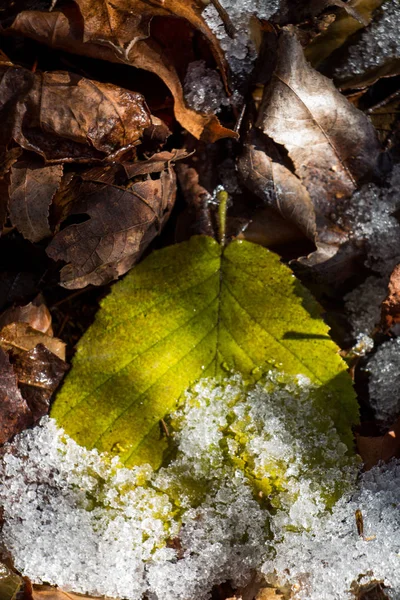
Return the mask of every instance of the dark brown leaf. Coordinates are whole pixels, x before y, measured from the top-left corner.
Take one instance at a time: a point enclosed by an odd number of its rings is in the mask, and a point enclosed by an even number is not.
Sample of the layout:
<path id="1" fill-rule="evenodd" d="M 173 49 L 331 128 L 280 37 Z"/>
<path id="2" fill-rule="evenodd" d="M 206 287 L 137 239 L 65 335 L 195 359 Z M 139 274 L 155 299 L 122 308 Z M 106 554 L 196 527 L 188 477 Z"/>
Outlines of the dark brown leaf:
<path id="1" fill-rule="evenodd" d="M 313 69 L 305 60 L 302 48 L 294 35 L 284 31 L 279 39 L 278 59 L 271 83 L 266 86 L 257 124 L 269 137 L 286 148 L 294 164 L 295 172 L 307 189 L 314 204 L 319 213 L 327 216 L 333 211 L 338 200 L 350 197 L 357 187 L 357 183 L 374 170 L 380 149 L 374 128 L 366 116 L 352 105 L 335 88 L 331 81 Z"/>
<path id="2" fill-rule="evenodd" d="M 158 173 L 171 167 L 171 164 L 188 157 L 188 153 L 183 149 L 178 150 L 159 152 L 148 159 L 144 161 L 138 161 L 134 163 L 123 162 L 122 165 L 128 178 L 130 179 L 140 175 L 145 175 L 153 173 Z"/>
<path id="3" fill-rule="evenodd" d="M 84 595 L 74 594 L 73 592 L 65 591 L 59 588 L 47 585 L 32 585 L 32 600 L 89 600 L 94 597 Z"/>
<path id="4" fill-rule="evenodd" d="M 35 422 L 48 413 L 51 396 L 57 388 L 68 369 L 67 363 L 62 360 L 42 344 L 40 343 L 31 350 L 16 355 L 13 363 L 14 371 L 17 377 L 20 390 L 32 413 Z"/>
<path id="5" fill-rule="evenodd" d="M 48 335 L 52 336 L 52 318 L 42 296 L 38 295 L 33 301 L 26 305 L 10 308 L 0 315 L 0 331 L 7 325 L 16 322 L 20 322 L 27 323 L 31 328 Z"/>
<path id="6" fill-rule="evenodd" d="M 89 284 L 101 285 L 119 277 L 132 267 L 155 236 L 159 234 L 169 215 L 175 201 L 176 189 L 176 178 L 172 167 L 162 172 L 159 179 L 151 179 L 131 184 L 126 188 L 101 181 L 98 169 L 92 171 L 92 181 L 90 172 L 85 174 L 85 179 L 81 182 L 71 215 L 86 215 L 90 218 L 86 221 L 68 226 L 57 234 L 47 248 L 48 255 L 55 260 L 62 260 L 68 263 L 61 271 L 61 285 L 69 289 L 82 288 Z"/>
<path id="7" fill-rule="evenodd" d="M 137 143 L 145 128 L 151 124 L 149 111 L 141 95 L 110 84 L 95 82 L 67 72 L 31 73 L 23 68 L 0 65 L 0 113 L 8 123 L 8 131 L 1 136 L 5 146 L 12 138 L 25 149 L 32 150 L 40 154 L 48 161 L 85 160 L 108 156 Z M 8 91 L 11 85 L 13 92 Z"/>
<path id="8" fill-rule="evenodd" d="M 32 242 L 38 242 L 52 234 L 48 221 L 50 204 L 60 184 L 63 173 L 63 165 L 54 165 L 42 167 L 37 167 L 25 162 L 19 162 L 11 168 L 11 174 L 9 192 L 10 196 L 9 203 L 10 218 L 12 223 L 25 238 Z"/>
<path id="9" fill-rule="evenodd" d="M 359 14 L 356 8 L 354 8 L 354 2 L 346 2 L 342 0 L 306 0 L 302 2 L 298 2 L 298 0 L 281 0 L 281 3 L 279 13 L 279 23 L 300 23 L 308 19 L 316 16 L 320 14 L 325 10 L 331 7 L 337 7 L 345 10 L 347 14 L 351 15 L 359 21 L 363 22 L 363 15 Z"/>
<path id="10" fill-rule="evenodd" d="M 26 402 L 23 398 L 17 384 L 17 379 L 7 353 L 0 347 L 0 444 L 7 442 L 10 438 L 24 429 L 31 424 L 32 420 L 31 412 Z"/>
<path id="11" fill-rule="evenodd" d="M 154 73 L 163 80 L 173 94 L 175 116 L 179 123 L 196 137 L 212 142 L 223 137 L 238 137 L 234 132 L 221 126 L 215 115 L 204 115 L 188 108 L 185 103 L 181 81 L 176 70 L 165 49 L 153 39 L 144 38 L 143 26 L 147 24 L 146 35 L 149 35 L 149 23 L 152 15 L 174 15 L 186 19 L 206 36 L 214 53 L 222 77 L 226 80 L 226 65 L 217 41 L 201 17 L 198 5 L 194 0 L 190 2 L 173 0 L 168 0 L 156 6 L 140 0 L 136 0 L 133 6 L 129 1 L 129 16 L 125 9 L 127 5 L 120 1 L 124 17 L 130 25 L 130 34 L 123 26 L 120 34 L 116 33 L 115 24 L 118 20 L 118 3 L 114 3 L 115 9 L 111 10 L 114 20 L 103 32 L 104 11 L 100 11 L 99 18 L 92 14 L 93 10 L 91 2 L 80 2 L 80 9 L 87 19 L 82 31 L 75 11 L 69 10 L 47 12 L 35 11 L 24 11 L 18 14 L 8 31 L 24 35 L 51 46 L 75 53 L 113 62 L 128 64 Z M 124 44 L 130 35 L 129 44 Z M 137 29 L 132 28 L 136 21 Z M 111 3 L 102 6 L 108 8 Z"/>
<path id="12" fill-rule="evenodd" d="M 381 315 L 381 324 L 384 331 L 388 331 L 391 327 L 397 323 L 400 323 L 400 265 L 397 265 L 391 274 L 388 286 L 388 293 L 386 299 L 382 302 Z"/>
<path id="13" fill-rule="evenodd" d="M 205 235 L 212 237 L 216 236 L 215 226 L 210 209 L 211 194 L 199 183 L 199 175 L 195 169 L 184 163 L 177 164 L 176 170 L 180 186 L 187 205 L 186 211 L 179 217 L 176 229 L 176 236 L 178 240 L 185 239 L 194 234 Z"/>
<path id="14" fill-rule="evenodd" d="M 5 150 L 0 157 L 0 234 L 8 215 L 9 193 L 9 172 L 12 166 L 18 159 L 22 153 L 22 151 L 18 146 L 9 150 Z"/>

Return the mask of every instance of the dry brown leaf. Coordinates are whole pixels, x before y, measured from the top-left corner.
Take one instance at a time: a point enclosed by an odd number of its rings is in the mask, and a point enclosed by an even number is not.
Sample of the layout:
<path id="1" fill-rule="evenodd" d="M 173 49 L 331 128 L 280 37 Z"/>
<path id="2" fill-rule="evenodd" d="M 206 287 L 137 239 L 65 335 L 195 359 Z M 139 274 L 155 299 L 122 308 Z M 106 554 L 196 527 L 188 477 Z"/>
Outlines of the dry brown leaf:
<path id="1" fill-rule="evenodd" d="M 48 413 L 50 406 L 50 400 L 54 392 L 58 387 L 65 374 L 68 369 L 68 364 L 57 356 L 41 343 L 40 343 L 31 350 L 25 352 L 21 352 L 14 356 L 13 361 L 14 374 L 16 374 L 19 388 L 23 397 L 27 403 L 30 409 L 35 422 Z"/>
<path id="2" fill-rule="evenodd" d="M 33 585 L 31 595 L 33 600 L 83 600 L 92 598 L 91 596 L 83 595 L 65 591 L 59 588 L 47 585 Z"/>
<path id="3" fill-rule="evenodd" d="M 33 301 L 23 306 L 18 306 L 10 308 L 3 312 L 0 316 L 0 330 L 7 325 L 16 322 L 22 322 L 26 323 L 35 330 L 51 336 L 53 335 L 52 326 L 52 317 L 44 301 L 43 296 L 39 294 Z"/>
<path id="4" fill-rule="evenodd" d="M 368 470 L 379 463 L 380 461 L 387 462 L 393 458 L 400 458 L 400 418 L 386 434 L 379 436 L 366 436 L 356 432 L 356 437 L 357 449 L 363 461 L 365 470 Z"/>
<path id="5" fill-rule="evenodd" d="M 65 343 L 59 339 L 43 333 L 32 328 L 27 323 L 19 322 L 14 322 L 2 328 L 0 332 L 0 346 L 4 349 L 17 354 L 21 352 L 30 351 L 34 349 L 38 344 L 42 344 L 60 359 L 65 361 Z"/>
<path id="6" fill-rule="evenodd" d="M 374 170 L 380 149 L 374 128 L 366 116 L 352 105 L 336 89 L 331 81 L 316 71 L 306 62 L 302 48 L 294 34 L 284 31 L 279 40 L 277 64 L 270 85 L 266 85 L 257 123 L 264 133 L 286 148 L 293 162 L 296 174 L 307 189 L 317 211 L 324 216 L 330 214 L 339 199 L 350 197 L 357 187 L 357 183 Z"/>
<path id="7" fill-rule="evenodd" d="M 278 152 L 271 140 L 253 128 L 246 138 L 243 152 L 238 162 L 238 168 L 240 176 L 245 186 L 262 199 L 266 206 L 272 207 L 286 219 L 297 226 L 310 240 L 315 241 L 316 233 L 316 218 L 315 209 L 307 190 L 298 177 L 280 162 Z"/>
<path id="8" fill-rule="evenodd" d="M 394 325 L 400 322 L 400 265 L 397 265 L 391 274 L 388 286 L 388 293 L 386 299 L 382 302 L 381 313 L 381 321 L 382 327 L 386 332 Z"/>
<path id="9" fill-rule="evenodd" d="M 31 424 L 32 420 L 31 412 L 26 402 L 22 396 L 17 384 L 17 379 L 12 366 L 7 352 L 0 347 L 0 444 L 7 442 L 12 436 L 21 431 Z"/>
<path id="10" fill-rule="evenodd" d="M 56 71 L 49 73 L 32 73 L 21 67 L 12 67 L 0 64 L 0 105 L 7 123 L 0 140 L 6 146 L 12 138 L 25 149 L 37 152 L 48 161 L 75 161 L 103 158 L 138 143 L 143 132 L 151 123 L 150 114 L 142 95 L 107 83 L 95 82 L 71 73 Z"/>
<path id="11" fill-rule="evenodd" d="M 159 234 L 171 211 L 175 200 L 176 190 L 176 178 L 173 169 L 169 166 L 162 171 L 159 179 L 148 179 L 122 187 L 112 183 L 113 170 L 109 170 L 102 178 L 101 169 L 95 168 L 86 173 L 77 190 L 77 195 L 70 215 L 88 215 L 88 220 L 66 227 L 55 236 L 47 248 L 48 255 L 54 260 L 62 260 L 68 264 L 61 269 L 61 285 L 70 289 L 82 288 L 89 284 L 102 285 L 120 276 L 132 267 L 155 236 Z M 144 161 L 148 169 L 152 162 Z"/>
<path id="12" fill-rule="evenodd" d="M 144 28 L 147 24 L 145 31 L 149 36 L 149 24 L 152 15 L 174 15 L 184 18 L 205 35 L 211 46 L 222 77 L 226 82 L 226 65 L 217 41 L 203 20 L 196 2 L 183 0 L 168 0 L 155 6 L 142 0 L 135 0 L 134 6 L 129 2 L 130 10 L 129 19 L 126 10 L 125 0 L 119 0 L 123 8 L 122 13 L 129 24 L 130 34 L 122 27 L 121 34 L 115 32 L 115 28 L 120 21 L 118 17 L 118 3 L 114 3 L 116 10 L 112 9 L 112 23 L 103 31 L 101 27 L 105 13 L 100 11 L 99 18 L 92 14 L 91 3 L 85 0 L 80 3 L 81 12 L 88 18 L 82 30 L 80 24 L 82 20 L 70 7 L 63 10 L 50 12 L 26 11 L 19 13 L 7 31 L 28 36 L 42 43 L 71 52 L 113 62 L 128 64 L 153 72 L 163 80 L 170 90 L 174 100 L 174 110 L 177 121 L 197 138 L 212 142 L 224 137 L 238 137 L 234 132 L 221 126 L 215 115 L 204 115 L 188 108 L 185 103 L 181 81 L 175 68 L 164 48 L 148 37 L 144 38 Z M 131 34 L 128 45 L 123 46 Z M 110 3 L 102 7 L 109 7 Z"/>
<path id="13" fill-rule="evenodd" d="M 22 161 L 11 167 L 11 173 L 9 191 L 9 209 L 11 222 L 26 239 L 33 242 L 37 242 L 53 234 L 48 221 L 50 205 L 62 179 L 63 171 L 63 165 L 54 165 L 42 167 Z"/>

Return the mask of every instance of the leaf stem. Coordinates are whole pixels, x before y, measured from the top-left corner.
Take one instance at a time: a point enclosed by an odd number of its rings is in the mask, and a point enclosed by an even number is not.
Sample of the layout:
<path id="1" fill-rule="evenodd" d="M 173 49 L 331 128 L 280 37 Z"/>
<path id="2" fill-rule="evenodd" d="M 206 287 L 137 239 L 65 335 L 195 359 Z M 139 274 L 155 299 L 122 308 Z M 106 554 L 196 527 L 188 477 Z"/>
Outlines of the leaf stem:
<path id="1" fill-rule="evenodd" d="M 227 212 L 229 195 L 223 188 L 217 192 L 216 196 L 218 203 L 218 211 L 219 237 L 219 241 L 222 247 L 225 245 L 226 231 L 226 216 Z"/>

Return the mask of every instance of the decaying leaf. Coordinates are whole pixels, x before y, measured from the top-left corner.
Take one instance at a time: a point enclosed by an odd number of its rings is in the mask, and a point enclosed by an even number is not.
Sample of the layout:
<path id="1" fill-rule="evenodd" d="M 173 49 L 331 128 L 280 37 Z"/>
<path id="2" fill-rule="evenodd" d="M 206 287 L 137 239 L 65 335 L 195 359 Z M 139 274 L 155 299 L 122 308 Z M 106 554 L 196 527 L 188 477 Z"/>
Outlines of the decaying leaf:
<path id="1" fill-rule="evenodd" d="M 357 12 L 361 18 L 356 18 L 355 15 L 350 13 L 345 7 L 341 9 L 334 22 L 332 23 L 324 34 L 314 39 L 310 45 L 306 48 L 305 53 L 306 58 L 316 69 L 333 52 L 344 44 L 349 37 L 370 23 L 373 17 L 374 11 L 382 4 L 383 0 L 352 0 L 351 5 Z"/>
<path id="2" fill-rule="evenodd" d="M 75 594 L 71 592 L 63 590 L 59 588 L 47 585 L 33 585 L 31 595 L 33 600 L 88 600 L 93 597 L 87 595 Z"/>
<path id="3" fill-rule="evenodd" d="M 65 343 L 59 339 L 43 333 L 34 329 L 24 322 L 15 322 L 8 325 L 4 326 L 0 332 L 0 346 L 7 350 L 16 353 L 29 351 L 34 349 L 38 344 L 42 344 L 55 355 L 63 361 L 65 358 Z"/>
<path id="4" fill-rule="evenodd" d="M 1 600 L 15 600 L 18 594 L 24 586 L 24 579 L 19 575 L 13 571 L 3 563 L 0 563 L 0 596 Z"/>
<path id="5" fill-rule="evenodd" d="M 85 20 L 69 5 L 63 9 L 51 12 L 28 10 L 18 14 L 7 32 L 21 34 L 51 46 L 79 54 L 113 62 L 127 64 L 153 72 L 165 82 L 174 99 L 174 109 L 176 118 L 180 124 L 196 137 L 212 142 L 223 137 L 237 137 L 234 132 L 221 126 L 215 115 L 204 115 L 188 108 L 184 99 L 182 84 L 177 72 L 164 47 L 158 44 L 153 38 L 149 39 L 151 17 L 155 15 L 179 16 L 187 20 L 205 35 L 211 46 L 222 76 L 226 80 L 226 65 L 216 40 L 201 16 L 198 3 L 194 1 L 168 0 L 157 5 L 140 0 L 135 0 L 134 4 L 122 0 L 113 3 L 103 0 L 102 10 L 94 11 L 92 3 L 82 0 L 79 5 Z M 121 20 L 125 22 L 120 31 L 116 29 Z M 110 22 L 103 28 L 104 20 L 110 16 Z"/>
<path id="6" fill-rule="evenodd" d="M 347 423 L 358 420 L 350 378 L 324 323 L 320 316 L 320 307 L 275 255 L 265 249 L 247 242 L 235 241 L 223 249 L 213 238 L 198 236 L 189 241 L 154 252 L 127 275 L 104 300 L 95 322 L 79 342 L 73 368 L 55 401 L 51 413 L 61 427 L 80 444 L 118 453 L 127 465 L 145 462 L 160 465 L 165 442 L 160 439 L 160 420 L 175 407 L 183 392 L 200 377 L 225 376 L 233 371 L 250 379 L 271 362 L 289 374 L 302 373 L 324 387 L 324 407 L 327 392 L 333 394 L 329 410 L 344 440 L 351 448 L 353 441 Z"/>
<path id="7" fill-rule="evenodd" d="M 113 169 L 106 171 L 95 168 L 86 173 L 78 188 L 77 194 L 70 215 L 87 215 L 89 218 L 83 222 L 71 225 L 57 233 L 47 248 L 48 255 L 55 260 L 63 260 L 68 264 L 61 270 L 61 284 L 65 287 L 72 289 L 84 287 L 89 284 L 101 285 L 119 277 L 131 268 L 155 236 L 159 234 L 171 211 L 175 200 L 176 190 L 176 176 L 170 164 L 179 155 L 163 152 L 164 160 L 152 159 L 137 164 L 127 165 L 125 169 L 136 173 L 151 173 L 157 165 L 167 169 L 161 171 L 159 179 L 150 179 L 136 182 L 124 187 L 112 183 Z"/>
<path id="8" fill-rule="evenodd" d="M 17 378 L 7 353 L 0 346 L 0 444 L 7 442 L 12 436 L 21 431 L 31 424 L 32 420 L 31 412 L 26 402 L 22 396 L 17 384 Z"/>
<path id="9" fill-rule="evenodd" d="M 3 312 L 0 316 L 0 330 L 7 325 L 16 322 L 21 322 L 26 323 L 33 329 L 50 336 L 53 336 L 52 325 L 52 317 L 44 301 L 43 297 L 39 294 L 33 301 L 25 305 L 12 307 Z"/>
<path id="10" fill-rule="evenodd" d="M 107 83 L 95 82 L 77 75 L 61 71 L 45 73 L 32 73 L 24 68 L 0 64 L 0 110 L 7 125 L 0 138 L 5 146 L 12 138 L 25 149 L 35 151 L 49 161 L 75 161 L 106 157 L 137 143 L 146 127 L 151 124 L 150 114 L 142 95 Z M 16 181 L 16 187 L 22 178 L 20 173 L 20 179 Z"/>
<path id="11" fill-rule="evenodd" d="M 356 433 L 357 449 L 363 461 L 365 470 L 368 470 L 379 463 L 380 461 L 387 462 L 394 458 L 400 458 L 400 418 L 388 432 L 383 435 L 377 436 L 369 436 Z"/>
<path id="12" fill-rule="evenodd" d="M 48 412 L 51 397 L 61 381 L 68 367 L 65 361 L 65 344 L 60 340 L 53 337 L 51 325 L 51 316 L 41 297 L 39 295 L 35 300 L 27 305 L 9 309 L 0 316 L 0 378 L 2 378 L 3 394 L 0 403 L 0 443 L 3 443 L 13 435 L 35 422 Z"/>
<path id="13" fill-rule="evenodd" d="M 400 93 L 397 91 L 377 104 L 367 110 L 367 113 L 377 131 L 379 139 L 384 145 L 384 147 L 390 147 L 396 132 L 399 128 L 400 112 Z"/>
<path id="14" fill-rule="evenodd" d="M 38 421 L 42 416 L 48 413 L 52 394 L 57 388 L 68 369 L 67 363 L 52 352 L 45 346 L 41 342 L 31 350 L 17 354 L 14 358 L 13 364 L 14 370 L 18 380 L 18 385 L 22 395 L 31 410 L 34 422 Z"/>
<path id="15" fill-rule="evenodd" d="M 350 197 L 360 181 L 375 169 L 380 148 L 373 126 L 364 114 L 349 103 L 347 99 L 338 92 L 330 80 L 314 70 L 305 60 L 302 48 L 294 34 L 285 31 L 280 35 L 277 64 L 270 85 L 266 85 L 257 124 L 264 133 L 286 148 L 294 164 L 295 172 L 307 189 L 316 208 L 322 215 L 331 212 L 337 199 Z"/>
<path id="16" fill-rule="evenodd" d="M 363 15 L 359 13 L 355 5 L 354 1 L 350 2 L 346 2 L 342 0 L 306 0 L 302 2 L 298 2 L 297 0 L 281 0 L 279 15 L 280 15 L 280 22 L 287 23 L 299 23 L 320 14 L 325 10 L 331 7 L 337 7 L 345 11 L 354 18 L 361 22 L 363 21 Z"/>
<path id="17" fill-rule="evenodd" d="M 384 330 L 387 331 L 394 325 L 400 322 L 400 265 L 397 265 L 391 274 L 388 286 L 388 294 L 386 298 L 382 303 L 381 314 L 381 323 Z"/>
<path id="18" fill-rule="evenodd" d="M 63 165 L 55 165 L 40 167 L 24 162 L 19 162 L 11 168 L 9 208 L 11 222 L 26 239 L 33 242 L 37 242 L 52 234 L 48 221 L 50 204 L 60 184 L 63 172 Z"/>
<path id="19" fill-rule="evenodd" d="M 251 129 L 246 139 L 243 152 L 238 162 L 238 169 L 244 185 L 259 197 L 266 205 L 275 209 L 285 218 L 293 223 L 303 232 L 305 236 L 314 241 L 316 236 L 316 216 L 314 206 L 307 190 L 298 177 L 279 161 L 278 151 L 271 140 L 255 129 Z"/>

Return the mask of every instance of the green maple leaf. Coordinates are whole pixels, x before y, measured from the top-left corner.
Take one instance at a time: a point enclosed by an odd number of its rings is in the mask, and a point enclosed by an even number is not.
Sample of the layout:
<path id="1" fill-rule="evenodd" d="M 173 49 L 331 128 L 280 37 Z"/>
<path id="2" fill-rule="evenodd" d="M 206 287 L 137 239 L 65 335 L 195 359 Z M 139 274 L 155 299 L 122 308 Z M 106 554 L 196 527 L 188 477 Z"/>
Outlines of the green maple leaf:
<path id="1" fill-rule="evenodd" d="M 260 246 L 237 240 L 223 249 L 213 238 L 200 236 L 153 253 L 112 288 L 112 292 L 104 300 L 94 323 L 80 341 L 71 371 L 55 401 L 51 415 L 81 445 L 118 453 L 128 466 L 148 462 L 155 466 L 161 465 L 165 442 L 160 433 L 160 419 L 175 409 L 184 391 L 200 377 L 224 376 L 236 371 L 249 381 L 265 369 L 273 367 L 290 374 L 303 374 L 321 387 L 321 402 L 332 417 L 343 440 L 351 448 L 353 441 L 351 426 L 357 419 L 357 408 L 350 378 L 321 316 L 321 309 L 311 295 L 295 278 L 289 268 L 281 264 L 278 256 Z"/>

